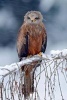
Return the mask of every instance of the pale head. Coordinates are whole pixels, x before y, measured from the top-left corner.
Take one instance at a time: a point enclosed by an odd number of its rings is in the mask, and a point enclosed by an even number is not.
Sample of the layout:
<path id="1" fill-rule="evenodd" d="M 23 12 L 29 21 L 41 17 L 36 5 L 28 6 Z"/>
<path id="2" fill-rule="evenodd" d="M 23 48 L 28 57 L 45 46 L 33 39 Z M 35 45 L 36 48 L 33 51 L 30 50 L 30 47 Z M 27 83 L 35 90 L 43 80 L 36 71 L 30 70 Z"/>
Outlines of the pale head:
<path id="1" fill-rule="evenodd" d="M 38 11 L 30 11 L 26 13 L 24 17 L 24 22 L 27 23 L 36 24 L 42 22 L 43 18 L 42 14 Z"/>

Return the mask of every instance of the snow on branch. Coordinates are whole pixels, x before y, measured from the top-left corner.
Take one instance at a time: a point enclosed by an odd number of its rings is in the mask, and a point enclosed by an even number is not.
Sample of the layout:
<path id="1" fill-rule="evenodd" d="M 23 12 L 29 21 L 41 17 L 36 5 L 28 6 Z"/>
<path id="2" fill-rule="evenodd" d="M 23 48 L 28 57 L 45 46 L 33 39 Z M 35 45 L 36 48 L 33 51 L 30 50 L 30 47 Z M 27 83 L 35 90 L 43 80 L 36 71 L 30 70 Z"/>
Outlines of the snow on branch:
<path id="1" fill-rule="evenodd" d="M 63 58 L 61 57 L 66 57 L 67 55 L 67 49 L 62 49 L 64 50 L 58 50 L 54 51 L 56 50 L 51 50 L 50 54 L 54 57 L 57 58 L 55 57 Z"/>
<path id="2" fill-rule="evenodd" d="M 35 61 L 37 61 L 41 60 L 42 57 L 41 57 L 37 55 L 34 56 L 29 58 L 24 58 L 22 61 L 14 63 L 10 65 L 7 65 L 3 67 L 4 66 L 0 66 L 0 76 L 3 76 L 4 77 L 10 73 L 15 71 L 19 69 L 23 66 L 27 64 L 29 64 Z"/>
<path id="3" fill-rule="evenodd" d="M 27 64 L 29 64 L 35 61 L 44 60 L 49 60 L 60 59 L 64 58 L 67 59 L 67 49 L 62 49 L 64 50 L 58 50 L 54 51 L 56 50 L 51 50 L 49 55 L 45 55 L 43 52 L 42 55 L 43 56 L 35 55 L 29 58 L 24 58 L 22 61 L 14 63 L 10 65 L 2 66 L 0 66 L 0 78 L 4 77 L 12 72 L 13 72 L 21 68 L 21 66 L 23 66 Z"/>
<path id="4" fill-rule="evenodd" d="M 57 96 L 58 92 L 61 94 L 58 98 L 61 97 L 62 99 L 63 100 L 67 100 L 63 98 L 67 98 L 65 96 L 65 92 L 62 91 L 63 86 L 61 85 L 67 86 L 67 72 L 66 74 L 67 70 L 67 49 L 63 49 L 65 50 L 51 50 L 49 55 L 47 55 L 43 53 L 42 52 L 42 56 L 38 55 L 35 55 L 27 58 L 23 58 L 22 61 L 14 63 L 10 65 L 2 66 L 0 66 L 0 100 L 25 100 L 24 97 L 23 92 L 22 94 L 22 90 L 24 83 L 24 77 L 25 73 L 20 70 L 22 66 L 29 64 L 31 64 L 31 63 L 36 61 L 40 61 L 42 60 L 41 64 L 38 68 L 38 69 L 37 71 L 37 67 L 34 74 L 34 93 L 30 95 L 30 99 L 27 100 L 31 100 L 57 100 Z M 58 85 L 58 86 L 60 90 L 60 91 L 57 90 L 56 85 L 57 83 Z M 42 87 L 42 91 L 43 91 L 45 92 L 40 92 Z M 66 87 L 65 88 L 67 91 Z M 57 91 L 56 93 L 54 92 Z M 59 98 L 58 100 L 60 100 Z M 28 69 L 28 66 L 27 67 Z M 61 84 L 62 83 L 64 84 Z M 67 95 L 67 92 L 66 93 Z"/>

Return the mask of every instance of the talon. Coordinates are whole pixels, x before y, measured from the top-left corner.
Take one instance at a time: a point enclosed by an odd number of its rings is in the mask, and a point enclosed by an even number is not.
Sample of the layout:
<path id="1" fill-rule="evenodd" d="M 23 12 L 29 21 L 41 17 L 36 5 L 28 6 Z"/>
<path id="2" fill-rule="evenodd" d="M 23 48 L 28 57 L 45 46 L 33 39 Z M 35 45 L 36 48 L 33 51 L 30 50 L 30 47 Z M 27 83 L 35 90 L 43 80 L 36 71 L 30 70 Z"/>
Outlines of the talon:
<path id="1" fill-rule="evenodd" d="M 41 52 L 37 55 L 42 56 L 42 52 Z"/>

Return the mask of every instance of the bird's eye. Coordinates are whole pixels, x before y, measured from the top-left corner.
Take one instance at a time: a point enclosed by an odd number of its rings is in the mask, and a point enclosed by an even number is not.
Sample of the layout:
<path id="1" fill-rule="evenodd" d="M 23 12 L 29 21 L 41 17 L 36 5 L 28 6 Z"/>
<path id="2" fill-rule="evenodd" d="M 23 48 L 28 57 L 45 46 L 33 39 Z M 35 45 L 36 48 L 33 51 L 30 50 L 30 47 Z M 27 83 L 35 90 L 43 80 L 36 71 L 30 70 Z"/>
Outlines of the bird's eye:
<path id="1" fill-rule="evenodd" d="M 38 17 L 34 18 L 37 20 L 40 18 Z"/>
<path id="2" fill-rule="evenodd" d="M 30 17 L 27 17 L 27 19 L 30 19 Z"/>

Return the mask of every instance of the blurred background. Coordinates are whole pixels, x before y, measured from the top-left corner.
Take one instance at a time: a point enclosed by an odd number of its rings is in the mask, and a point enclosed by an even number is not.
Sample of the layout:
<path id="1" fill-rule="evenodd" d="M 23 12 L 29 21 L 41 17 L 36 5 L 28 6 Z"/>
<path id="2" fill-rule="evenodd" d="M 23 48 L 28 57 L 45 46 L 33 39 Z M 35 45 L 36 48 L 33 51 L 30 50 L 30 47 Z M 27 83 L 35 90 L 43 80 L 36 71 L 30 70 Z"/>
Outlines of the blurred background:
<path id="1" fill-rule="evenodd" d="M 16 40 L 18 31 L 23 22 L 23 19 L 26 12 L 31 10 L 35 10 L 40 11 L 43 15 L 44 19 L 43 22 L 45 23 L 48 39 L 47 47 L 46 52 L 47 53 L 49 54 L 50 50 L 57 50 L 57 49 L 59 50 L 67 48 L 66 46 L 67 38 L 67 0 L 0 0 L 0 66 L 7 65 L 5 64 L 10 64 L 15 62 L 19 60 L 18 59 L 16 48 Z"/>

